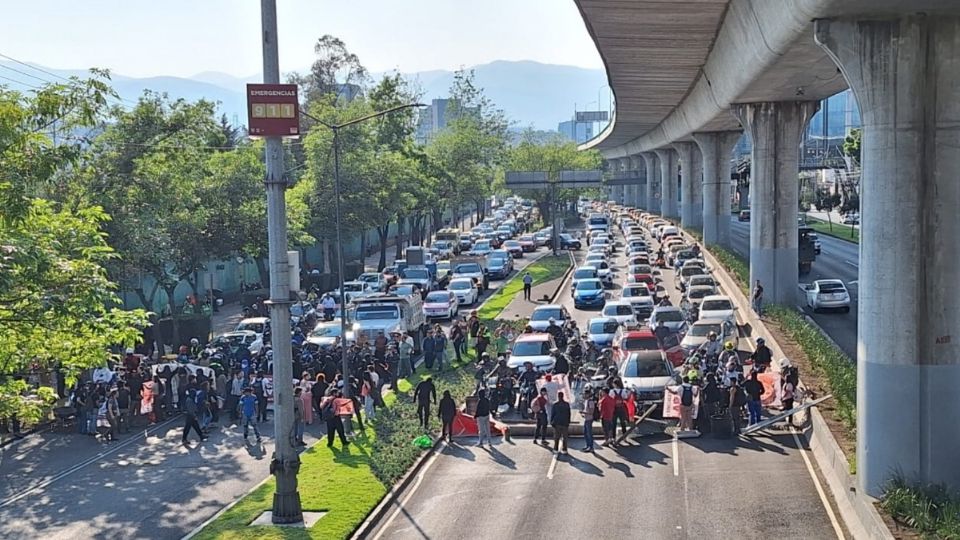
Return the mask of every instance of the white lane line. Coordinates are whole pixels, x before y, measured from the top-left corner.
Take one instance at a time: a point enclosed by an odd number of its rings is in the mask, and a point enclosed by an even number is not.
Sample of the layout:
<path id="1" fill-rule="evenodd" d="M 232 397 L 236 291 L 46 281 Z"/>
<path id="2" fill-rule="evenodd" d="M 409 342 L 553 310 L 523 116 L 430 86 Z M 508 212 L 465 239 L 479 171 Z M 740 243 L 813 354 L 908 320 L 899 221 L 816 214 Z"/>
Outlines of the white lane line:
<path id="1" fill-rule="evenodd" d="M 0 502 L 0 509 L 8 506 L 30 495 L 42 490 L 48 486 L 90 465 L 99 461 L 103 458 L 137 442 L 142 440 L 136 437 L 131 437 L 124 441 L 103 451 L 84 461 L 38 484 L 33 486 L 18 494 Z M 180 417 L 173 417 L 160 424 L 155 425 L 149 429 L 145 429 L 143 433 L 145 438 L 155 431 L 171 423 Z"/>
<path id="2" fill-rule="evenodd" d="M 845 263 L 855 268 L 859 269 L 859 264 L 849 260 L 844 260 Z"/>
<path id="3" fill-rule="evenodd" d="M 806 451 L 802 445 L 795 428 L 791 428 L 791 433 L 803 460 L 810 475 L 814 482 L 815 487 L 821 501 L 828 515 L 829 519 L 838 539 L 844 540 L 844 535 L 838 519 L 834 513 L 829 501 L 812 465 Z"/>
<path id="4" fill-rule="evenodd" d="M 547 473 L 547 479 L 553 479 L 558 461 L 558 453 L 554 453 L 549 467 Z"/>
<path id="5" fill-rule="evenodd" d="M 418 474 L 416 481 L 400 503 L 397 508 L 383 524 L 379 528 L 376 535 L 374 535 L 373 540 L 379 540 L 388 529 L 394 520 L 409 502 L 420 486 L 427 472 L 432 465 L 443 452 L 447 446 L 446 442 L 441 442 L 441 446 L 429 460 Z"/>
<path id="6" fill-rule="evenodd" d="M 679 451 L 678 438 L 675 432 L 672 442 L 673 462 L 673 468 L 674 476 L 679 476 Z"/>

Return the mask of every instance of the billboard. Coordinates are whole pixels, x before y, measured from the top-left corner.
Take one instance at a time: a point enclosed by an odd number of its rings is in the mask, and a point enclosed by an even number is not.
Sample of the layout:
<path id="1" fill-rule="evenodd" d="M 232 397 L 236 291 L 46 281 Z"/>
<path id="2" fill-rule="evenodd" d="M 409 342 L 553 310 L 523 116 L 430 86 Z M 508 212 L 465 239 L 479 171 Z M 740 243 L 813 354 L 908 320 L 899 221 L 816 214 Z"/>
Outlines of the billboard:
<path id="1" fill-rule="evenodd" d="M 290 137 L 296 137 L 300 136 L 299 123 L 299 109 L 297 85 L 293 84 L 247 84 L 248 132 L 251 137 L 267 137 L 271 136 Z"/>
<path id="2" fill-rule="evenodd" d="M 609 116 L 607 111 L 577 111 L 575 114 L 575 121 L 580 123 L 603 122 L 607 122 Z"/>

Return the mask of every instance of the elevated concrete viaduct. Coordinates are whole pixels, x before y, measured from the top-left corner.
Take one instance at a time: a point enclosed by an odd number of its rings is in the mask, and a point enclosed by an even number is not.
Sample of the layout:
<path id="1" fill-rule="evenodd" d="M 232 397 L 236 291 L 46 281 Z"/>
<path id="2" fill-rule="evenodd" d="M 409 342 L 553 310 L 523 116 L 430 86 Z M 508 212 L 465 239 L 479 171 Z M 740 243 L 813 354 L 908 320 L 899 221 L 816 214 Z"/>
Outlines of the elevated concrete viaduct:
<path id="1" fill-rule="evenodd" d="M 960 394 L 953 389 L 960 378 L 960 297 L 955 291 L 960 275 L 955 259 L 960 250 L 960 102 L 960 2 L 948 0 L 656 0 L 574 0 L 603 59 L 616 101 L 616 115 L 605 131 L 581 147 L 599 149 L 607 160 L 644 159 L 646 208 L 680 220 L 685 227 L 702 228 L 706 244 L 729 245 L 729 153 L 743 130 L 752 136 L 751 229 L 751 279 L 762 281 L 768 301 L 794 303 L 797 280 L 797 157 L 803 131 L 818 101 L 850 86 L 857 99 L 863 120 L 858 362 L 858 480 L 865 491 L 877 496 L 894 471 L 924 482 L 945 482 L 960 489 L 960 468 L 952 457 L 960 446 Z"/>

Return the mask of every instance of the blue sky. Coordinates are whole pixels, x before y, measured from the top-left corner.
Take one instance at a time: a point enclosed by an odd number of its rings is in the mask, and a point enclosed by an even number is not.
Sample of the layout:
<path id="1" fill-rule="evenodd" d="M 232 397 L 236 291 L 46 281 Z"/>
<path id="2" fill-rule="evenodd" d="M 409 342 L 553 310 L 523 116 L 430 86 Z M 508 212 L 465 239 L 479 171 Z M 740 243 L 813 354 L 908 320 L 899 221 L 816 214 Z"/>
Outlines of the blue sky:
<path id="1" fill-rule="evenodd" d="M 602 69 L 601 61 L 572 0 L 278 0 L 281 71 L 304 70 L 313 61 L 313 42 L 324 33 L 339 36 L 372 72 L 398 69 L 407 72 L 468 66 L 495 60 L 528 60 Z M 188 76 L 205 71 L 219 71 L 242 77 L 261 72 L 259 0 L 81 0 L 33 0 L 29 2 L 4 1 L 0 23 L 0 53 L 55 68 L 104 67 L 121 74 L 140 77 L 156 75 Z"/>

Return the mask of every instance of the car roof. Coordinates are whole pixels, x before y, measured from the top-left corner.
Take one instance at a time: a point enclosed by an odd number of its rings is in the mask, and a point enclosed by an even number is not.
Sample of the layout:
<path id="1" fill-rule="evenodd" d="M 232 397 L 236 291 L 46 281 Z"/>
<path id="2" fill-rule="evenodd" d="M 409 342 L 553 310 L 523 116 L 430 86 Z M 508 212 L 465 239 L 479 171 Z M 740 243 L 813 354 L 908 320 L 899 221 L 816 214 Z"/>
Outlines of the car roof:
<path id="1" fill-rule="evenodd" d="M 240 324 L 255 324 L 259 323 L 262 324 L 270 321 L 270 317 L 251 317 L 253 318 L 248 318 L 241 320 Z"/>
<path id="2" fill-rule="evenodd" d="M 590 269 L 594 270 L 598 269 L 596 267 L 592 265 L 585 264 L 576 268 L 575 271 L 585 269 Z"/>
<path id="3" fill-rule="evenodd" d="M 550 337 L 550 334 L 543 332 L 538 332 L 534 333 L 524 333 L 519 335 L 515 341 L 516 342 L 531 342 L 548 341 Z"/>
<path id="4" fill-rule="evenodd" d="M 233 331 L 222 334 L 222 337 L 234 337 L 241 336 L 245 337 L 252 336 L 256 336 L 256 332 L 249 330 L 242 330 L 240 331 Z"/>
<path id="5" fill-rule="evenodd" d="M 682 312 L 681 308 L 674 306 L 659 306 L 654 309 L 653 314 L 673 311 Z"/>
<path id="6" fill-rule="evenodd" d="M 559 304 L 547 304 L 545 305 L 541 305 L 536 307 L 533 311 L 543 310 L 547 310 L 548 309 L 553 310 L 562 309 L 562 306 Z"/>
<path id="7" fill-rule="evenodd" d="M 732 304 L 732 300 L 729 296 L 725 295 L 710 295 L 703 298 L 703 301 L 718 300 L 723 300 L 730 301 Z"/>
<path id="8" fill-rule="evenodd" d="M 606 302 L 604 308 L 611 306 L 630 306 L 631 302 L 624 300 L 614 300 Z"/>
<path id="9" fill-rule="evenodd" d="M 619 324 L 617 320 L 613 318 L 609 317 L 594 317 L 589 319 L 588 324 L 589 325 L 596 323 L 604 323 L 611 322 Z"/>
<path id="10" fill-rule="evenodd" d="M 822 280 L 816 280 L 815 283 L 820 284 L 836 284 L 843 285 L 845 284 L 841 281 L 843 280 L 833 279 L 826 279 Z"/>
<path id="11" fill-rule="evenodd" d="M 631 330 L 623 332 L 623 337 L 626 338 L 653 337 L 655 337 L 654 333 L 650 329 L 646 328 Z"/>

